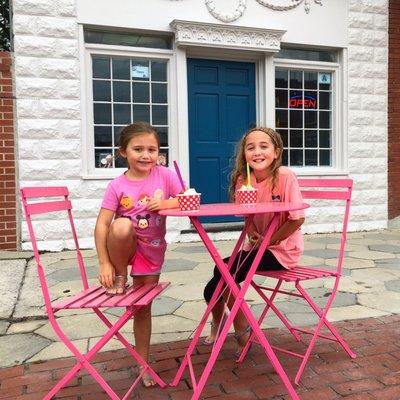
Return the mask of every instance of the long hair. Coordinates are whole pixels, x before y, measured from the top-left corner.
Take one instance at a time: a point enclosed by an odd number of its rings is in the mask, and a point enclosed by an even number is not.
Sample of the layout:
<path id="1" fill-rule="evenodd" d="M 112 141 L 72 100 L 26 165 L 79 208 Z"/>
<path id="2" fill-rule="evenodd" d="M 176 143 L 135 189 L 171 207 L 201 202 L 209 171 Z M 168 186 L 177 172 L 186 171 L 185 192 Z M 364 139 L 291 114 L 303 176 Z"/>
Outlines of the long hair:
<path id="1" fill-rule="evenodd" d="M 247 140 L 249 134 L 255 131 L 261 131 L 266 133 L 270 138 L 275 149 L 278 153 L 277 158 L 273 162 L 270 167 L 272 179 L 272 191 L 276 184 L 279 168 L 282 164 L 283 142 L 280 134 L 271 128 L 261 127 L 253 127 L 246 132 L 237 144 L 235 166 L 231 174 L 229 190 L 229 197 L 233 202 L 235 195 L 235 191 L 237 180 L 241 177 L 245 182 L 246 178 L 246 169 L 245 148 Z"/>

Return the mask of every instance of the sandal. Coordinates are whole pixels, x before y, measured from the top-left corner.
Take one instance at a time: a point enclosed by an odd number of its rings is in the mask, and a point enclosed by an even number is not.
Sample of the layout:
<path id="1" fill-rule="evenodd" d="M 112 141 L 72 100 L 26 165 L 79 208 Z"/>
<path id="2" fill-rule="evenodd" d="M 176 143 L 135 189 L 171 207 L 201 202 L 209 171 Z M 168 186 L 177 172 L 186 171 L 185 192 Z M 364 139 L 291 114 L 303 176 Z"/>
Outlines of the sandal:
<path id="1" fill-rule="evenodd" d="M 219 330 L 220 326 L 222 328 L 224 325 L 227 319 L 227 315 L 225 312 L 220 323 L 218 323 L 210 322 L 211 328 L 211 330 L 210 335 L 209 335 L 203 340 L 203 344 L 206 345 L 212 345 L 217 340 L 220 329 Z M 213 338 L 212 335 L 212 331 L 215 330 L 216 332 L 215 336 Z"/>
<path id="2" fill-rule="evenodd" d="M 142 385 L 146 388 L 151 388 L 155 386 L 156 386 L 156 382 L 154 380 L 151 375 L 146 372 L 147 369 L 148 368 L 141 365 L 139 366 L 138 367 L 138 371 L 142 381 Z"/>
<path id="3" fill-rule="evenodd" d="M 237 343 L 237 348 L 235 352 L 235 358 L 239 358 L 241 354 L 251 335 L 251 328 L 252 327 L 248 326 L 243 330 L 236 333 L 235 333 L 234 337 Z M 250 346 L 250 348 L 252 344 L 251 342 Z"/>
<path id="4" fill-rule="evenodd" d="M 116 275 L 114 281 L 114 283 L 112 287 L 106 289 L 106 293 L 108 296 L 121 295 L 125 294 L 126 290 L 126 289 L 129 285 L 127 283 L 127 277 L 123 275 Z"/>

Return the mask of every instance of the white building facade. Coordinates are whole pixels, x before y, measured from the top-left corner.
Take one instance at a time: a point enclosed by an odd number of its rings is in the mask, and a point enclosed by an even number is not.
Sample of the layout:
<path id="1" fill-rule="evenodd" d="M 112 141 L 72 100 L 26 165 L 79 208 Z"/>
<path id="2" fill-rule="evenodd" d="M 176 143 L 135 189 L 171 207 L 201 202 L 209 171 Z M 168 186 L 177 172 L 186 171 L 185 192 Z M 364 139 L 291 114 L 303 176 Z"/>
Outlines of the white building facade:
<path id="1" fill-rule="evenodd" d="M 86 0 L 13 0 L 13 19 L 19 185 L 66 185 L 70 189 L 78 233 L 82 247 L 93 247 L 93 231 L 102 196 L 108 181 L 125 170 L 117 153 L 118 133 L 123 126 L 134 121 L 144 120 L 153 124 L 161 134 L 161 151 L 172 169 L 172 160 L 177 160 L 185 180 L 204 194 L 205 203 L 224 201 L 235 141 L 252 125 L 273 127 L 281 133 L 285 144 L 284 162 L 302 177 L 352 177 L 354 184 L 350 231 L 387 228 L 387 97 L 388 1 L 317 0 L 123 0 L 90 2 Z M 319 204 L 308 215 L 305 232 L 331 232 L 338 229 L 337 210 Z M 67 221 L 49 220 L 41 234 L 40 249 L 55 250 L 70 246 L 70 241 L 64 241 Z M 171 218 L 168 223 L 170 241 L 187 240 L 181 232 L 189 228 L 189 221 Z M 21 221 L 23 249 L 29 246 L 25 224 Z M 104 164 L 107 154 L 112 156 L 110 165 Z M 229 238 L 229 233 L 219 233 L 220 238 Z"/>

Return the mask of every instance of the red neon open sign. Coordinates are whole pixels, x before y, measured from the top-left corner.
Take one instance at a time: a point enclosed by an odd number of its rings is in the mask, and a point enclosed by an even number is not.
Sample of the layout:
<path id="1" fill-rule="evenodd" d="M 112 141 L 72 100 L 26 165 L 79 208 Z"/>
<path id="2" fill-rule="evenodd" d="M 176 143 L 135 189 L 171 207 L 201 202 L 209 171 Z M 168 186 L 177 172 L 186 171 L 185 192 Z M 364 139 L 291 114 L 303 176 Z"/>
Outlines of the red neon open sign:
<path id="1" fill-rule="evenodd" d="M 300 95 L 296 95 L 298 96 L 294 96 L 289 99 L 289 108 L 299 108 L 312 109 L 316 109 L 317 107 L 317 99 L 310 96 L 305 96 L 304 98 Z"/>

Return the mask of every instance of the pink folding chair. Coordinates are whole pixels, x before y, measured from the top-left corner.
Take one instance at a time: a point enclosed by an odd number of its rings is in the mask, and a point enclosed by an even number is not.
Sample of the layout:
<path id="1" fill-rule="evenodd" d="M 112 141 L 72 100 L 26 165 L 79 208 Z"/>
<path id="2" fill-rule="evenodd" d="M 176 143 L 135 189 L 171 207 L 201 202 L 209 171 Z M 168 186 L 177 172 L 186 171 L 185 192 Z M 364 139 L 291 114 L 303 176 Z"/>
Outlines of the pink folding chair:
<path id="1" fill-rule="evenodd" d="M 138 364 L 144 367 L 122 399 L 127 399 L 141 379 L 145 372 L 149 373 L 160 387 L 166 387 L 165 383 L 138 353 L 135 349 L 120 333 L 121 328 L 143 307 L 149 304 L 156 297 L 165 290 L 169 283 L 164 282 L 156 285 L 148 284 L 129 287 L 124 295 L 108 296 L 101 285 L 89 287 L 82 255 L 79 248 L 77 236 L 72 216 L 72 206 L 68 197 L 69 193 L 67 187 L 25 187 L 20 190 L 27 223 L 32 244 L 46 310 L 51 326 L 61 340 L 75 357 L 77 361 L 73 368 L 51 389 L 44 399 L 52 399 L 58 391 L 64 387 L 82 368 L 86 369 L 105 391 L 112 400 L 121 399 L 91 364 L 91 360 L 106 344 L 114 336 L 121 342 Z M 40 259 L 34 228 L 44 221 L 37 221 L 33 225 L 31 216 L 52 212 L 61 212 L 68 215 L 77 256 L 77 262 L 80 272 L 82 284 L 82 291 L 57 303 L 52 303 L 43 266 Z M 63 332 L 55 316 L 60 310 L 86 309 L 91 308 L 108 329 L 100 340 L 86 354 L 82 354 Z M 125 307 L 125 312 L 114 322 L 109 321 L 101 310 L 102 308 Z"/>
<path id="2" fill-rule="evenodd" d="M 347 231 L 353 182 L 351 179 L 299 179 L 299 183 L 302 193 L 303 199 L 314 199 L 326 201 L 335 201 L 336 206 L 338 201 L 343 205 L 342 224 L 340 248 L 335 271 L 305 266 L 299 266 L 289 270 L 257 271 L 256 274 L 277 280 L 276 286 L 272 287 L 260 285 L 253 281 L 251 284 L 266 303 L 265 307 L 258 320 L 259 326 L 263 322 L 269 310 L 272 310 L 297 341 L 301 340 L 299 332 L 312 335 L 304 354 L 291 351 L 275 346 L 271 346 L 277 351 L 298 357 L 302 360 L 294 381 L 297 385 L 308 361 L 317 339 L 322 338 L 337 342 L 341 345 L 351 358 L 355 358 L 356 354 L 352 351 L 343 338 L 327 319 L 326 317 L 337 292 L 342 272 L 342 268 Z M 278 293 L 301 298 L 307 302 L 318 317 L 318 323 L 314 329 L 306 329 L 293 326 L 286 317 L 282 314 L 274 301 Z M 330 277 L 335 279 L 333 287 L 324 307 L 320 308 L 302 286 L 301 282 Z M 254 338 L 252 334 L 238 359 L 238 363 L 244 359 Z M 294 283 L 295 291 L 281 290 L 282 283 Z M 320 332 L 323 327 L 327 328 L 331 334 L 327 335 Z M 265 292 L 272 292 L 268 298 Z"/>

